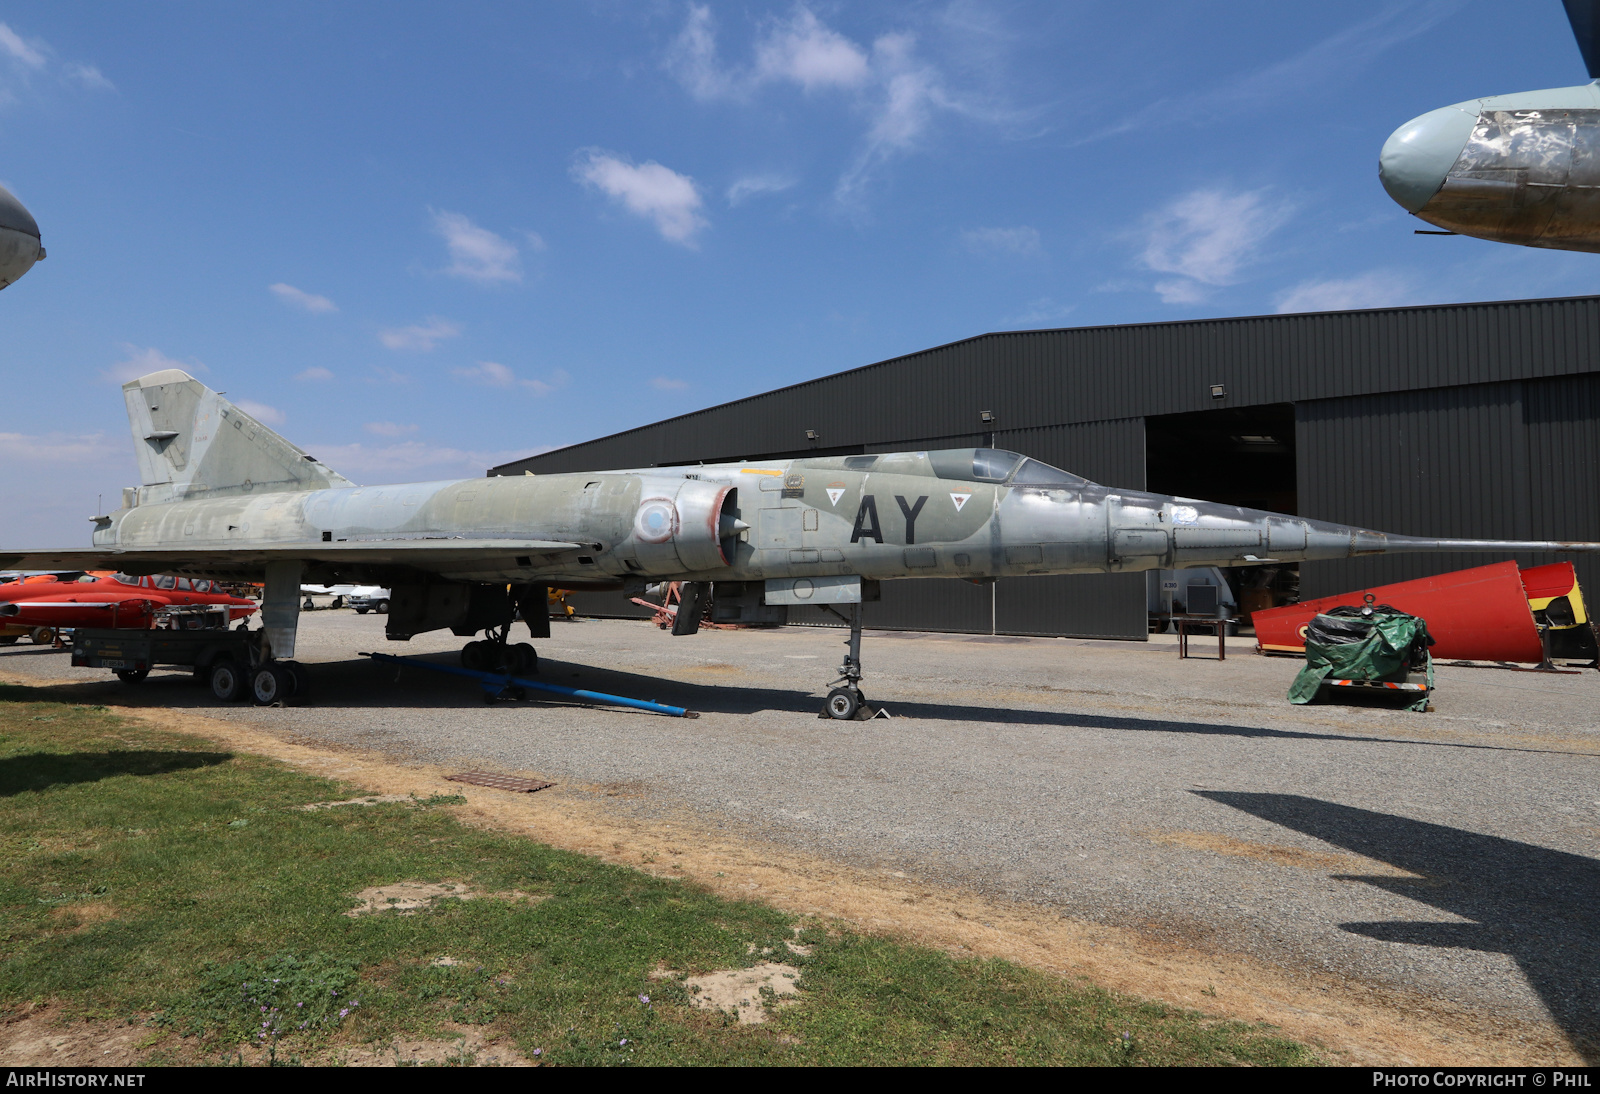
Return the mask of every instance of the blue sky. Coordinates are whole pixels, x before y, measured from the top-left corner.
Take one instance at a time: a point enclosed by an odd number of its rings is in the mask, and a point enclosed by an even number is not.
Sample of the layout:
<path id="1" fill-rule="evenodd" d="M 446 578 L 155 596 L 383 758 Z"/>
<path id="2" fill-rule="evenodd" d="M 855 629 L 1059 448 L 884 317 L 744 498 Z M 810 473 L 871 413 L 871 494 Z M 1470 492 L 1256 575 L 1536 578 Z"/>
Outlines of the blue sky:
<path id="1" fill-rule="evenodd" d="M 158 367 L 185 367 L 354 480 L 374 482 L 479 474 L 490 464 L 985 331 L 1595 292 L 1595 257 L 1417 235 L 1376 181 L 1377 152 L 1392 129 L 1424 110 L 1479 95 L 1582 83 L 1582 63 L 1557 0 L 1528 4 L 1514 22 L 1489 1 L 1319 4 L 1166 2 L 724 3 L 89 5 L 0 2 L 0 178 L 37 216 L 50 257 L 0 296 L 0 544 L 85 544 L 96 499 L 136 480 L 118 382 Z"/>

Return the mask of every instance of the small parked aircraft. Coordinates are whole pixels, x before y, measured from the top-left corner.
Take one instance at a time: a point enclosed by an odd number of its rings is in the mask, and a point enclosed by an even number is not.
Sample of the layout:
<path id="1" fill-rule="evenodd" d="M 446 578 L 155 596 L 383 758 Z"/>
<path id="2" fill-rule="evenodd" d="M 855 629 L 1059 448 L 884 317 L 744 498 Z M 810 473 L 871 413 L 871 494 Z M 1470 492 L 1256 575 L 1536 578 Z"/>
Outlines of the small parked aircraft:
<path id="1" fill-rule="evenodd" d="M 212 581 L 167 575 L 139 577 L 119 574 L 86 574 L 66 580 L 26 580 L 0 584 L 0 624 L 12 633 L 0 633 L 0 644 L 13 644 L 26 632 L 38 643 L 50 643 L 61 629 L 81 627 L 146 628 L 152 625 L 156 612 L 164 608 L 188 605 L 227 605 L 230 623 L 246 618 L 260 608 L 255 601 L 219 592 Z"/>

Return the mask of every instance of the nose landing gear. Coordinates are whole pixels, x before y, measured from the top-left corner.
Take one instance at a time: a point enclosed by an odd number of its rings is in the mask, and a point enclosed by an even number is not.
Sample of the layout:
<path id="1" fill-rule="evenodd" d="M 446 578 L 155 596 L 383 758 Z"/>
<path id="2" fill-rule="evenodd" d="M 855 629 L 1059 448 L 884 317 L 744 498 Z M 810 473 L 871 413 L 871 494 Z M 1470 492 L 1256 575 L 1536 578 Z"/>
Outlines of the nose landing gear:
<path id="1" fill-rule="evenodd" d="M 850 627 L 850 634 L 846 641 L 847 652 L 840 669 L 840 677 L 834 681 L 819 717 L 840 720 L 867 720 L 880 716 L 888 717 L 887 711 L 867 701 L 859 689 L 862 676 L 860 656 L 862 620 L 862 605 L 858 602 L 849 605 L 849 616 L 845 617 Z"/>

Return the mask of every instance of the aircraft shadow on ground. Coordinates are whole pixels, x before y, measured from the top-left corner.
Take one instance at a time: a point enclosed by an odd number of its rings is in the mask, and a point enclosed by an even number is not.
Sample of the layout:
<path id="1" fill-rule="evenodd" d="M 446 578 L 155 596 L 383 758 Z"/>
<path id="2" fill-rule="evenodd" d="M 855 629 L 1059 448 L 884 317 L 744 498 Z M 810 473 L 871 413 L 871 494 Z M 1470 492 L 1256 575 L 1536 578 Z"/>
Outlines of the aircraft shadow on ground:
<path id="1" fill-rule="evenodd" d="M 1536 993 L 1588 1064 L 1600 1063 L 1600 860 L 1533 845 L 1296 795 L 1193 790 L 1198 795 L 1420 876 L 1421 880 L 1379 875 L 1341 878 L 1363 882 L 1470 921 L 1466 923 L 1403 921 L 1341 924 L 1341 929 L 1384 942 L 1505 953 L 1516 961 Z"/>
<path id="2" fill-rule="evenodd" d="M 149 750 L 116 750 L 112 751 L 67 754 L 36 752 L 0 759 L 0 797 L 9 797 L 21 793 L 75 784 L 87 783 L 124 775 L 151 776 L 218 765 L 232 759 L 232 753 Z"/>
<path id="3" fill-rule="evenodd" d="M 1367 736 L 1302 730 L 949 703 L 886 701 L 892 717 L 969 723 L 1188 734 L 1270 740 L 1300 740 L 1561 755 L 1591 755 L 1557 750 L 1383 736 Z M 768 711 L 817 714 L 823 699 L 809 691 L 677 680 L 542 658 L 534 680 L 680 706 L 702 713 L 748 715 Z M 359 658 L 311 666 L 314 691 L 308 705 L 324 709 L 411 708 L 463 708 L 484 705 L 480 686 L 471 679 Z M 164 706 L 199 709 L 219 706 L 206 688 L 194 686 L 190 675 L 155 675 L 142 684 L 130 687 L 114 680 L 65 682 L 39 685 L 39 690 L 68 701 L 90 701 L 132 706 Z M 459 663 L 456 651 L 440 651 L 415 658 L 453 666 Z M 578 701 L 529 693 L 529 701 L 582 704 Z M 600 707 L 613 713 L 638 715 L 642 712 Z"/>

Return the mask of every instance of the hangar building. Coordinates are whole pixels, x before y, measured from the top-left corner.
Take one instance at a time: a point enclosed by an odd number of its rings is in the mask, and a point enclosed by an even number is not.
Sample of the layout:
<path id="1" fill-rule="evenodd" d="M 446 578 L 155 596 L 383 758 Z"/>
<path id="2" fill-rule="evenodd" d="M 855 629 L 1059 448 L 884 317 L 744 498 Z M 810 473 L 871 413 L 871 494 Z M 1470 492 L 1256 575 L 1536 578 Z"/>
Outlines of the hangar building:
<path id="1" fill-rule="evenodd" d="M 985 334 L 753 396 L 493 468 L 490 475 L 596 470 L 824 455 L 989 446 L 1022 452 L 1104 484 L 1209 499 L 1417 536 L 1600 540 L 1600 296 Z M 1143 573 L 1004 579 L 984 587 L 953 578 L 884 582 L 882 602 L 867 606 L 866 623 L 875 628 L 1143 639 L 1148 631 Z M 1307 598 L 1499 560 L 1490 555 L 1412 555 L 1301 564 L 1300 595 Z M 617 593 L 588 593 L 580 597 L 581 610 L 603 615 L 643 615 Z M 1600 598 L 1600 559 L 1578 558 L 1580 582 Z M 1529 566 L 1554 558 L 1508 555 Z"/>

